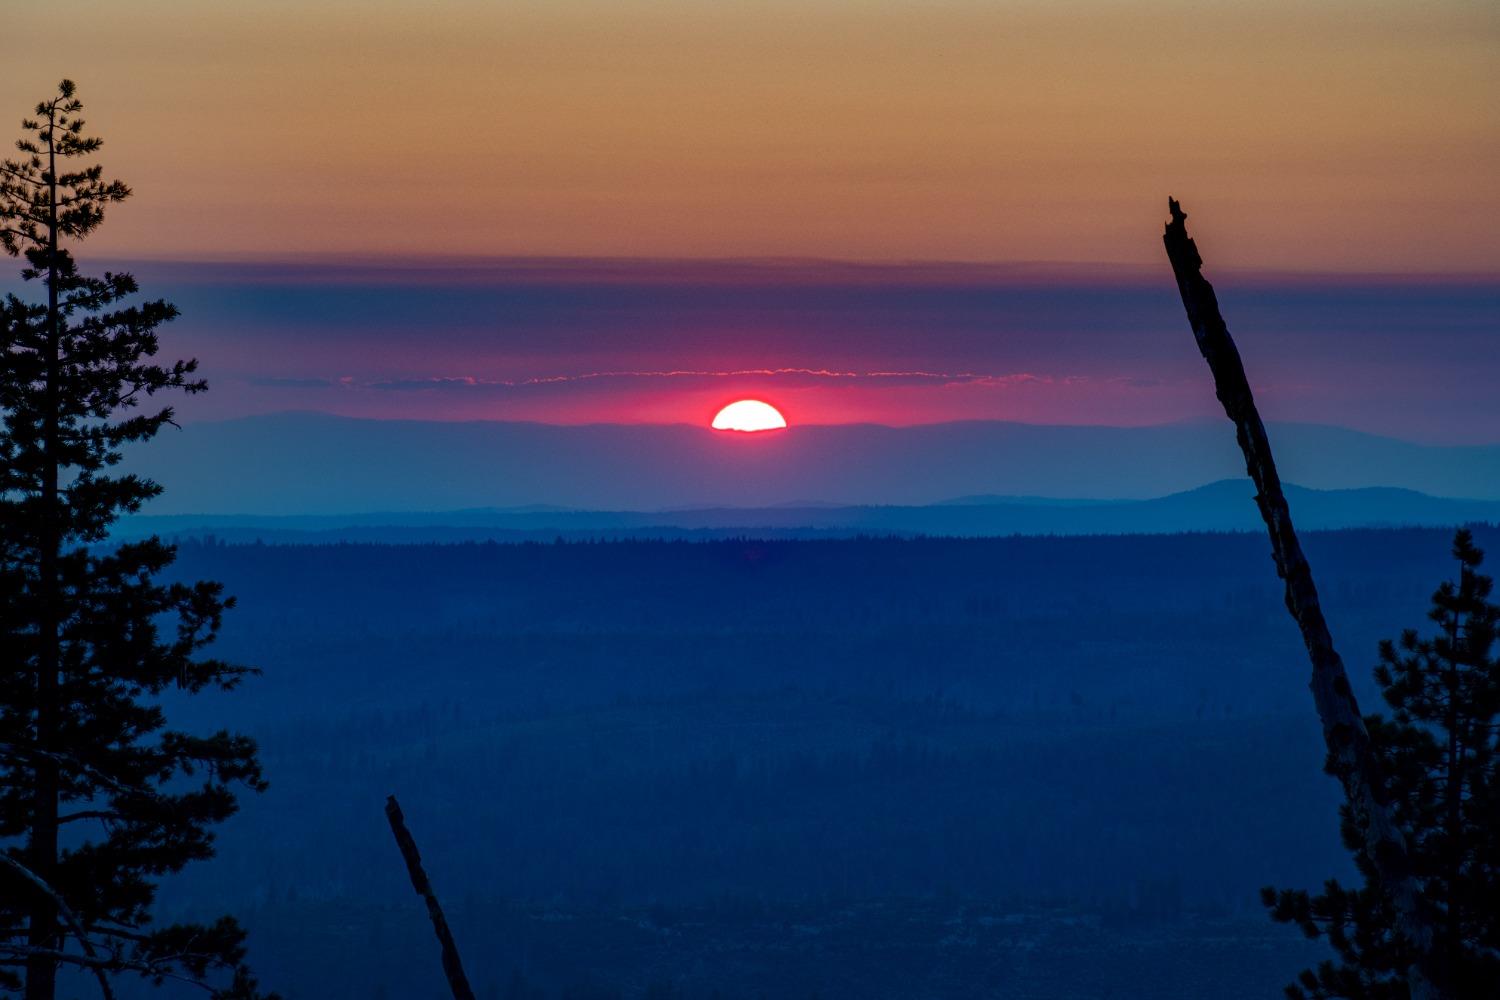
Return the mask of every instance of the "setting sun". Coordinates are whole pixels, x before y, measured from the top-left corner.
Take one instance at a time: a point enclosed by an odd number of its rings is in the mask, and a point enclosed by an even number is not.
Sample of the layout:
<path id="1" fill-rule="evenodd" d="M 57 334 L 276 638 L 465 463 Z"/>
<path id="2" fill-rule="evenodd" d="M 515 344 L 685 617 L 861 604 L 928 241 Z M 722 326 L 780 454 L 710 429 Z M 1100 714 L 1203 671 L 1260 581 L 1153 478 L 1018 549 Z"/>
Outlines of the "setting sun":
<path id="1" fill-rule="evenodd" d="M 730 431 L 753 432 L 784 428 L 788 425 L 786 420 L 778 410 L 765 402 L 747 399 L 731 403 L 720 410 L 711 423 L 713 429 Z"/>

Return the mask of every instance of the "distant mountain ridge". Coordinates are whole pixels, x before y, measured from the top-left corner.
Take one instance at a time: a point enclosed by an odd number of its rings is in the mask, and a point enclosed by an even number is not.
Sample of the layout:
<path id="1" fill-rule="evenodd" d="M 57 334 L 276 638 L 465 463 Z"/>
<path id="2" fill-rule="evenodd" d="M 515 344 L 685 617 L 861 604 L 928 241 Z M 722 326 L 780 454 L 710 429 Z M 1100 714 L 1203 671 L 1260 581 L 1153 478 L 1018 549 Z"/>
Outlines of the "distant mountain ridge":
<path id="1" fill-rule="evenodd" d="M 168 489 L 151 514 L 343 514 L 353 511 L 421 511 L 549 505 L 588 510 L 628 511 L 724 507 L 930 505 L 965 497 L 1149 499 L 1244 475 L 1231 428 L 1223 421 L 1128 428 L 971 422 L 895 427 L 879 425 L 816 425 L 759 434 L 734 434 L 685 425 L 548 425 L 535 423 L 383 421 L 290 413 L 218 422 L 194 423 L 127 453 L 126 468 L 160 480 Z M 1270 428 L 1284 479 L 1319 490 L 1393 486 L 1438 497 L 1500 498 L 1500 446 L 1428 446 L 1321 425 L 1277 424 Z"/>
<path id="2" fill-rule="evenodd" d="M 225 540 L 297 543 L 352 542 L 536 541 L 557 538 L 707 538 L 732 536 L 835 537 L 865 534 L 956 536 L 1115 534 L 1260 530 L 1249 481 L 1228 480 L 1151 500 L 1083 501 L 1037 498 L 966 498 L 962 502 L 919 506 L 711 508 L 651 512 L 505 509 L 308 516 L 200 515 L 142 516 L 126 519 L 118 533 L 121 538 L 156 533 L 178 537 L 214 536 Z M 1500 501 L 1447 499 L 1391 488 L 1322 491 L 1286 486 L 1297 525 L 1308 530 L 1385 526 L 1449 526 L 1465 523 L 1500 522 Z"/>

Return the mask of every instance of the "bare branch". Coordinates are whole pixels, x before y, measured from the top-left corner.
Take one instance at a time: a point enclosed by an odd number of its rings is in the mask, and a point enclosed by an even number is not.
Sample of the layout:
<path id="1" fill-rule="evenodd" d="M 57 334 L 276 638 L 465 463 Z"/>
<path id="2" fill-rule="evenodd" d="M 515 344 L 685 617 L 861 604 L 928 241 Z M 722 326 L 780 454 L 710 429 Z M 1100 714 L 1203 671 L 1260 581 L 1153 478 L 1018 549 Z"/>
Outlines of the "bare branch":
<path id="1" fill-rule="evenodd" d="M 476 1000 L 462 967 L 459 954 L 446 920 L 423 866 L 415 841 L 406 827 L 403 815 L 395 796 L 391 794 L 387 800 L 385 811 L 399 849 L 403 857 L 414 889 L 424 900 L 441 949 L 442 964 L 455 1000 Z"/>
<path id="2" fill-rule="evenodd" d="M 108 979 L 106 969 L 113 967 L 113 960 L 106 962 L 98 958 L 97 953 L 86 931 L 60 894 L 27 867 L 6 852 L 0 852 L 0 864 L 5 864 L 52 900 L 58 914 L 67 924 L 89 960 L 102 994 L 105 1000 L 114 1000 L 114 995 Z M 37 954 L 37 950 L 26 948 L 28 954 Z"/>

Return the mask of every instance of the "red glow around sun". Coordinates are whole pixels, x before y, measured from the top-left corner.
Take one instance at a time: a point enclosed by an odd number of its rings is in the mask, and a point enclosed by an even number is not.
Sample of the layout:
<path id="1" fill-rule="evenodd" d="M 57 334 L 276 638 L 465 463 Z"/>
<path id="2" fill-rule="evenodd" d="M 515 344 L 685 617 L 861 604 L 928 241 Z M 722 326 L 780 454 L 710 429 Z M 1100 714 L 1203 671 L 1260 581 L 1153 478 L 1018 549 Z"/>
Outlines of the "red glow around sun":
<path id="1" fill-rule="evenodd" d="M 777 409 L 762 401 L 747 399 L 732 403 L 722 408 L 714 418 L 711 425 L 713 429 L 728 431 L 753 432 L 785 428 L 787 423 L 784 417 Z"/>

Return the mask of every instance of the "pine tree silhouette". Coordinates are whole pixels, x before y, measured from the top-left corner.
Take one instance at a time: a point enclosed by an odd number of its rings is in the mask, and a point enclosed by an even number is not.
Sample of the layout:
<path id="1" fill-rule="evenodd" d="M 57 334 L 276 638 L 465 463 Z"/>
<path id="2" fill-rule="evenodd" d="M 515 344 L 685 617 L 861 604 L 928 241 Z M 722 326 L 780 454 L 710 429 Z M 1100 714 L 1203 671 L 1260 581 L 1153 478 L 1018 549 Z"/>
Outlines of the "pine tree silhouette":
<path id="1" fill-rule="evenodd" d="M 1433 595 L 1429 617 L 1439 629 L 1430 639 L 1407 629 L 1398 642 L 1382 642 L 1375 676 L 1392 711 L 1389 718 L 1371 714 L 1365 720 L 1385 775 L 1385 793 L 1411 849 L 1414 872 L 1423 887 L 1423 902 L 1435 918 L 1437 967 L 1456 997 L 1500 997 L 1500 745 L 1500 661 L 1494 653 L 1500 607 L 1489 602 L 1492 579 L 1477 572 L 1484 556 L 1465 529 L 1455 536 L 1453 554 L 1460 566 L 1458 583 L 1444 582 Z M 1321 893 L 1265 888 L 1262 897 L 1275 920 L 1297 924 L 1310 937 L 1326 936 L 1339 958 L 1303 972 L 1286 993 L 1291 997 L 1403 1000 L 1409 995 L 1403 973 L 1413 962 L 1406 939 L 1394 932 L 1394 915 L 1373 866 L 1363 852 L 1347 805 L 1341 808 L 1343 836 L 1365 880 L 1354 889 L 1329 879 Z"/>
<path id="2" fill-rule="evenodd" d="M 216 583 L 161 583 L 156 579 L 176 553 L 158 539 L 112 546 L 104 539 L 111 522 L 162 492 L 154 482 L 112 472 L 126 444 L 147 441 L 172 420 L 173 409 L 149 405 L 160 392 L 205 390 L 194 361 L 155 364 L 158 327 L 178 315 L 165 301 L 134 301 L 138 286 L 130 274 L 81 275 L 65 243 L 83 240 L 101 224 L 106 208 L 131 194 L 123 183 L 104 179 L 99 165 L 76 166 L 100 148 L 101 140 L 85 133 L 73 82 L 67 81 L 23 123 L 20 157 L 0 164 L 0 246 L 27 261 L 22 277 L 45 288 L 44 303 L 7 295 L 0 312 L 0 620 L 0 646 L 7 662 L 0 676 L 0 966 L 0 990 L 20 990 L 28 1000 L 54 1000 L 59 966 L 72 966 L 94 974 L 107 997 L 112 975 L 130 971 L 158 984 L 169 977 L 214 982 L 218 997 L 257 997 L 255 984 L 243 962 L 243 931 L 230 917 L 206 924 L 154 926 L 150 915 L 159 879 L 213 853 L 212 826 L 236 811 L 235 787 L 264 788 L 254 742 L 224 730 L 206 737 L 170 730 L 156 696 L 172 687 L 188 692 L 232 688 L 250 671 L 203 655 L 231 602 Z"/>

